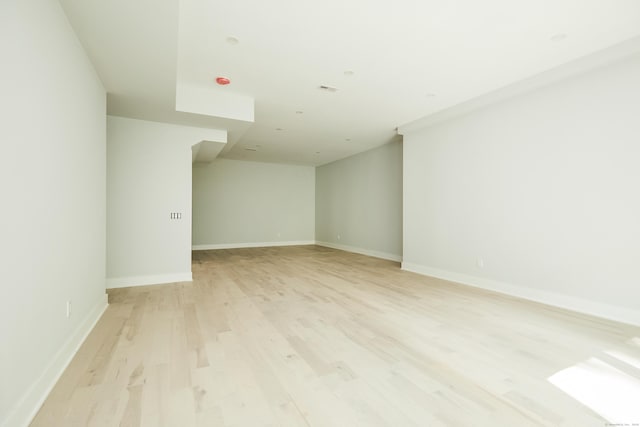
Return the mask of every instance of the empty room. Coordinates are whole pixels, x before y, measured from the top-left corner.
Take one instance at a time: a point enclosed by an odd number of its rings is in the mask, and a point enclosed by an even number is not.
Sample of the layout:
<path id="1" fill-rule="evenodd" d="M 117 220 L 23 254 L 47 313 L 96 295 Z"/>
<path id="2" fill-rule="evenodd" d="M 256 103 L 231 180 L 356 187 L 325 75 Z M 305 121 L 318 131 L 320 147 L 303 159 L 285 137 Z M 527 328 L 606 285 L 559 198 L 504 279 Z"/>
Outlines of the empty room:
<path id="1" fill-rule="evenodd" d="M 0 312 L 0 427 L 197 426 L 435 426 L 640 426 L 640 4 L 637 0 L 273 1 L 243 0 L 1 0 L 0 5 L 0 140 L 2 308 Z"/>

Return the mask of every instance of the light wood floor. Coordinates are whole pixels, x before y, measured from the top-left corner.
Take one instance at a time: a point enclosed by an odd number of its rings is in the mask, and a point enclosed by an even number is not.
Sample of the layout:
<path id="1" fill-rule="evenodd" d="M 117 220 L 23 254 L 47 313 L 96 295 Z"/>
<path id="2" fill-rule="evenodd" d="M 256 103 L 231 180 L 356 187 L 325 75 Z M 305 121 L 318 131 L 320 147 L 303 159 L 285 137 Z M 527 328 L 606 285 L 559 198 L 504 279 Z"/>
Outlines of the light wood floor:
<path id="1" fill-rule="evenodd" d="M 226 250 L 194 252 L 194 282 L 108 291 L 111 304 L 45 403 L 32 426 L 401 426 L 605 426 L 608 420 L 561 389 L 548 379 L 557 374 L 565 381 L 595 360 L 633 384 L 640 384 L 640 329 L 401 271 L 396 263 L 314 246 Z M 620 404 L 630 391 L 607 386 L 601 391 Z M 602 385 L 583 377 L 579 390 L 597 392 Z M 640 392 L 633 401 L 640 407 Z"/>

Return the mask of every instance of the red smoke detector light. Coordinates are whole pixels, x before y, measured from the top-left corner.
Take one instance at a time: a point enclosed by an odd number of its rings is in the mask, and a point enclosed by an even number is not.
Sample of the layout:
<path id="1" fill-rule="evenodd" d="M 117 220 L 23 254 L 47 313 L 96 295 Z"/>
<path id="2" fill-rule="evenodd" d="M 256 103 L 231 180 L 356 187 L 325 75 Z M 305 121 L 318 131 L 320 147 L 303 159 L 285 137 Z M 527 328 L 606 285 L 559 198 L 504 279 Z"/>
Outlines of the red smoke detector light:
<path id="1" fill-rule="evenodd" d="M 216 80 L 217 84 L 222 85 L 227 85 L 231 83 L 230 79 L 229 79 L 225 77 L 217 77 Z"/>

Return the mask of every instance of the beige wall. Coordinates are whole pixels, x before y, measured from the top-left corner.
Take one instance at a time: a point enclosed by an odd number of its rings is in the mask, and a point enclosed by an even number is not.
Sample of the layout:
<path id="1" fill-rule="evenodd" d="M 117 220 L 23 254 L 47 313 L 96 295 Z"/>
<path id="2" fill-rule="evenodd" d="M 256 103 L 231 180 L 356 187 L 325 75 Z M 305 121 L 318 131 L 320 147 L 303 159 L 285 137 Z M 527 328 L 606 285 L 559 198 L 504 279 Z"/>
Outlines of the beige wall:
<path id="1" fill-rule="evenodd" d="M 227 134 L 222 131 L 109 116 L 108 120 L 107 207 L 107 287 L 118 287 L 191 280 L 191 189 L 192 155 L 191 146 L 203 140 L 224 140 Z M 171 212 L 182 213 L 181 219 L 171 219 Z"/>
<path id="2" fill-rule="evenodd" d="M 640 250 L 640 167 L 640 120 L 640 58 L 636 57 L 574 77 L 443 123 L 406 133 L 404 139 L 404 268 L 640 324 L 640 272 L 638 265 Z"/>
<path id="3" fill-rule="evenodd" d="M 316 168 L 316 240 L 326 245 L 395 260 L 400 260 L 402 256 L 402 143 L 398 141 Z"/>
<path id="4" fill-rule="evenodd" d="M 193 245 L 197 248 L 208 248 L 273 244 L 311 243 L 314 239 L 315 203 L 314 194 L 315 176 L 313 167 L 241 161 L 224 159 L 217 159 L 210 164 L 195 164 L 193 171 Z"/>
<path id="5" fill-rule="evenodd" d="M 0 426 L 24 427 L 106 305 L 105 290 L 105 116 L 106 98 L 104 89 L 68 22 L 58 2 L 53 0 L 2 1 L 0 13 L 0 51 L 3 57 L 0 72 L 0 139 L 2 147 L 0 158 L 0 193 L 2 197 L 2 220 L 0 224 L 0 274 L 3 292 L 0 313 Z M 71 301 L 71 314 L 67 319 L 67 301 Z"/>

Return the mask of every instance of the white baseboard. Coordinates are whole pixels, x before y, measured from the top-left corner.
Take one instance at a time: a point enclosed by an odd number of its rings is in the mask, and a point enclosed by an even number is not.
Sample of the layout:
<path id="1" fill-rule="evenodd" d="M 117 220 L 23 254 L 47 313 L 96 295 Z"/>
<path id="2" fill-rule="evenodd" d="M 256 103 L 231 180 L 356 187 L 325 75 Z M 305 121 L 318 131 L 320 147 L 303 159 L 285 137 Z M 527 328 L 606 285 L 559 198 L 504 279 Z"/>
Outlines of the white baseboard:
<path id="1" fill-rule="evenodd" d="M 492 280 L 415 264 L 403 262 L 402 269 L 408 271 L 445 280 L 509 295 L 581 313 L 629 324 L 640 326 L 640 311 L 618 306 L 591 301 L 577 297 L 520 286 Z"/>
<path id="2" fill-rule="evenodd" d="M 360 254 L 392 261 L 401 262 L 402 260 L 402 256 L 394 254 L 383 252 L 366 249 L 362 248 L 339 244 L 332 243 L 320 241 L 316 241 L 315 244 L 319 246 L 322 246 L 345 251 Z"/>
<path id="3" fill-rule="evenodd" d="M 267 247 L 288 246 L 311 245 L 315 244 L 315 241 L 311 240 L 306 241 L 290 241 L 268 242 L 239 243 L 211 244 L 192 245 L 192 250 L 209 250 L 226 249 L 249 248 Z"/>
<path id="4" fill-rule="evenodd" d="M 157 275 L 123 277 L 111 278 L 107 278 L 106 283 L 106 288 L 108 289 L 150 285 L 162 284 L 180 282 L 189 282 L 193 280 L 191 271 L 187 273 L 181 273 Z"/>
<path id="5" fill-rule="evenodd" d="M 108 305 L 107 295 L 105 292 L 104 299 L 99 300 L 72 334 L 52 358 L 50 363 L 44 370 L 42 374 L 28 389 L 5 419 L 0 421 L 0 427 L 27 427 L 36 415 L 47 397 L 82 345 L 101 317 Z"/>

